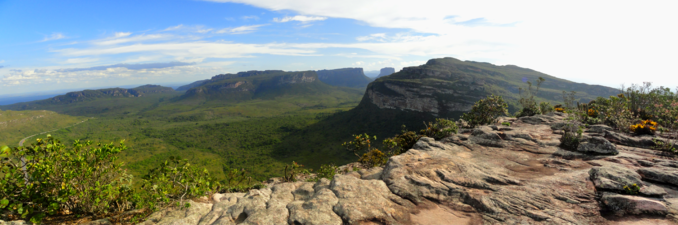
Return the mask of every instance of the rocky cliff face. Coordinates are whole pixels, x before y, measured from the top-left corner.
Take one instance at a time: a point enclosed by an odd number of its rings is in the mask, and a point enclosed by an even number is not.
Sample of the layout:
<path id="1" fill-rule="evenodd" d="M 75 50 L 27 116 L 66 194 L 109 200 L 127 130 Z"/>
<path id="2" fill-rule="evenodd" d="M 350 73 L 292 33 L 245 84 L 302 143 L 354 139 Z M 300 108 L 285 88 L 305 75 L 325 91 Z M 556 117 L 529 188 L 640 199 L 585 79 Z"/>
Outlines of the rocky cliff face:
<path id="1" fill-rule="evenodd" d="M 494 125 L 465 130 L 439 140 L 423 137 L 413 147 L 403 154 L 391 157 L 385 166 L 336 175 L 333 180 L 322 179 L 318 182 L 271 183 L 265 188 L 244 193 L 215 194 L 209 203 L 194 202 L 191 208 L 179 211 L 166 210 L 153 214 L 144 224 L 391 224 L 676 224 L 678 209 L 678 163 L 664 154 L 642 144 L 645 137 L 630 137 L 615 132 L 602 124 L 585 130 L 583 147 L 572 152 L 559 147 L 564 114 L 552 114 L 520 118 L 502 118 L 500 122 L 511 122 L 511 126 Z M 623 186 L 636 183 L 640 188 L 639 194 L 632 195 L 624 193 Z"/>
<path id="2" fill-rule="evenodd" d="M 362 68 L 341 68 L 343 69 L 325 70 L 320 70 L 316 71 L 320 80 L 325 83 L 331 85 L 335 86 L 354 87 L 365 87 L 372 79 L 368 78 L 364 73 Z"/>
<path id="3" fill-rule="evenodd" d="M 616 89 L 592 85 L 580 84 L 557 78 L 528 69 L 521 68 L 516 66 L 496 66 L 491 64 L 457 60 L 453 58 L 431 59 L 424 65 L 416 67 L 407 67 L 396 73 L 389 76 L 379 78 L 368 85 L 366 92 L 361 105 L 370 104 L 382 109 L 392 109 L 420 113 L 427 113 L 436 117 L 456 118 L 470 109 L 475 102 L 491 94 L 499 95 L 511 102 L 510 107 L 511 112 L 517 110 L 519 95 L 518 88 L 526 88 L 523 78 L 533 81 L 542 76 L 547 80 L 542 85 L 538 96 L 548 100 L 555 104 L 562 101 L 562 91 L 577 91 L 578 101 L 587 102 L 599 96 L 607 97 L 619 93 Z"/>

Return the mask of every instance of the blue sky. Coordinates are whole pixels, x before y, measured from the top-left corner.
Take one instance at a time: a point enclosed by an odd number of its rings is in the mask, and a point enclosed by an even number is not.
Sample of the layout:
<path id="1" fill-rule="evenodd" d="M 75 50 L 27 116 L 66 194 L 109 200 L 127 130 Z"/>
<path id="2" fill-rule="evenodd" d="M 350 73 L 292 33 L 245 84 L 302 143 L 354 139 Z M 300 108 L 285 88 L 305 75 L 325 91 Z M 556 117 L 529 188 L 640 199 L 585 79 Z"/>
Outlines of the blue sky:
<path id="1" fill-rule="evenodd" d="M 671 10 L 677 6 L 671 1 L 649 1 L 642 4 L 620 1 L 572 1 L 557 3 L 547 3 L 543 1 L 393 1 L 347 0 L 343 1 L 271 0 L 219 0 L 209 1 L 175 0 L 153 1 L 60 1 L 0 0 L 0 95 L 56 90 L 152 83 L 186 83 L 219 74 L 249 70 L 281 69 L 286 70 L 307 70 L 362 67 L 366 70 L 376 70 L 388 66 L 397 68 L 424 64 L 428 59 L 449 56 L 461 59 L 522 66 L 574 81 L 611 86 L 649 81 L 669 87 L 678 87 L 678 74 L 672 69 L 678 50 L 675 22 L 678 18 Z"/>

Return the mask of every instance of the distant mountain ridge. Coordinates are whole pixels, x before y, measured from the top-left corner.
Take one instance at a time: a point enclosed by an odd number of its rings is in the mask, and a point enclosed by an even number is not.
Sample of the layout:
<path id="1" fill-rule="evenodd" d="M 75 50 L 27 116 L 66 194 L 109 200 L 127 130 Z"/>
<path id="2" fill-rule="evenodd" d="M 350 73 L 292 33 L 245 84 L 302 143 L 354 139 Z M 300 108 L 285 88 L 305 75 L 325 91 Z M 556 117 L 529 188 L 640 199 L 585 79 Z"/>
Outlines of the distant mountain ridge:
<path id="1" fill-rule="evenodd" d="M 179 99 L 188 99 L 203 98 L 207 100 L 235 100 L 239 101 L 257 98 L 274 98 L 278 96 L 289 95 L 299 95 L 317 93 L 322 92 L 331 87 L 320 81 L 315 71 L 309 71 L 287 72 L 280 70 L 267 70 L 265 71 L 254 71 L 240 72 L 236 74 L 223 74 L 217 75 L 195 87 L 189 89 Z"/>
<path id="2" fill-rule="evenodd" d="M 93 90 L 86 90 L 66 93 L 66 94 L 57 96 L 47 99 L 28 102 L 17 103 L 0 107 L 1 109 L 12 110 L 43 109 L 43 105 L 63 105 L 105 98 L 119 98 L 142 97 L 149 94 L 168 93 L 174 92 L 174 89 L 158 85 L 151 85 L 149 84 L 130 89 L 120 88 L 112 88 Z"/>
<path id="3" fill-rule="evenodd" d="M 320 70 L 316 71 L 320 80 L 325 83 L 330 85 L 337 86 L 352 87 L 356 88 L 361 87 L 366 87 L 373 79 L 366 77 L 362 68 L 340 68 L 342 69 L 324 70 Z"/>
<path id="4" fill-rule="evenodd" d="M 181 86 L 176 89 L 176 91 L 185 91 L 190 89 L 201 85 L 206 82 L 210 80 L 211 79 L 204 79 L 206 80 L 201 80 L 193 82 L 189 84 Z"/>

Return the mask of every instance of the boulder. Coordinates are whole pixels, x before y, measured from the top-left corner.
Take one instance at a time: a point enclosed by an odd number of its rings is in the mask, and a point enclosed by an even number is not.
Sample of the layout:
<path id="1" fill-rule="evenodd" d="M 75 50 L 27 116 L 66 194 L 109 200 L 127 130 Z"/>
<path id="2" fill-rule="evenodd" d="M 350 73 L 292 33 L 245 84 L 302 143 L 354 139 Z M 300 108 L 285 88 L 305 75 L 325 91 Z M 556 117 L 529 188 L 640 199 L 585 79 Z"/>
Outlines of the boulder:
<path id="1" fill-rule="evenodd" d="M 601 203 L 609 210 L 614 213 L 618 216 L 622 216 L 628 214 L 632 214 L 636 215 L 641 214 L 664 215 L 668 214 L 668 209 L 666 204 L 656 199 L 647 198 L 638 196 L 623 195 L 615 193 L 607 192 L 603 192 L 601 199 Z"/>
<path id="2" fill-rule="evenodd" d="M 587 130 L 587 132 L 596 133 L 605 133 L 605 131 L 610 131 L 614 130 L 610 127 L 606 125 L 598 124 L 594 125 L 591 125 Z"/>
<path id="3" fill-rule="evenodd" d="M 636 137 L 629 136 L 625 134 L 622 134 L 607 130 L 609 131 L 604 131 L 605 133 L 604 137 L 617 144 L 628 146 L 646 148 L 651 148 L 655 146 L 653 140 L 654 136 L 648 135 L 644 135 Z"/>
<path id="4" fill-rule="evenodd" d="M 638 173 L 641 175 L 643 179 L 670 184 L 678 186 L 678 170 L 674 169 L 670 169 L 665 167 L 661 168 L 642 168 L 638 169 Z"/>
<path id="5" fill-rule="evenodd" d="M 213 204 L 195 202 L 191 200 L 184 201 L 190 204 L 190 207 L 182 209 L 178 209 L 170 208 L 159 211 L 151 214 L 143 224 L 146 225 L 188 225 L 190 224 L 197 225 L 203 216 L 210 212 Z"/>
<path id="6" fill-rule="evenodd" d="M 596 167 L 589 170 L 590 179 L 593 183 L 597 189 L 619 191 L 624 191 L 623 187 L 627 185 L 637 184 L 642 187 L 643 183 L 640 175 L 633 170 L 627 168 L 620 165 L 607 165 L 602 167 Z"/>
<path id="7" fill-rule="evenodd" d="M 365 169 L 358 171 L 361 176 L 361 179 L 369 180 L 373 179 L 377 179 L 380 180 L 383 171 L 383 167 L 372 167 L 374 168 L 366 169 Z"/>
<path id="8" fill-rule="evenodd" d="M 585 153 L 601 154 L 610 155 L 615 155 L 619 153 L 614 145 L 604 138 L 600 137 L 584 137 L 577 147 L 577 151 Z"/>

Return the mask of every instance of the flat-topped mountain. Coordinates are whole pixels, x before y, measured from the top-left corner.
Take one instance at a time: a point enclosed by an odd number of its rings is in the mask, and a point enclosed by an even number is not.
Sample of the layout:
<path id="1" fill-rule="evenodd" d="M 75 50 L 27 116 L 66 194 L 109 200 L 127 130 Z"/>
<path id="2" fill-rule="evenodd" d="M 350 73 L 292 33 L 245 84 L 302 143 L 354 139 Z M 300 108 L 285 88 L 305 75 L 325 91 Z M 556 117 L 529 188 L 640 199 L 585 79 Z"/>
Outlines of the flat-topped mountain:
<path id="1" fill-rule="evenodd" d="M 525 81 L 534 81 L 541 77 L 545 79 L 537 96 L 541 100 L 557 103 L 563 101 L 562 91 L 577 91 L 576 98 L 583 103 L 601 96 L 606 97 L 620 93 L 617 89 L 596 85 L 578 83 L 558 78 L 532 70 L 511 65 L 499 66 L 487 63 L 460 60 L 452 58 L 430 59 L 425 65 L 414 67 L 407 67 L 396 73 L 389 76 L 379 78 L 370 84 L 361 103 L 363 107 L 374 106 L 380 109 L 404 111 L 429 114 L 436 117 L 451 118 L 456 118 L 470 109 L 474 102 L 491 94 L 504 96 L 510 103 L 510 111 L 518 111 L 519 88 L 527 88 Z"/>
<path id="2" fill-rule="evenodd" d="M 379 75 L 378 74 L 377 78 L 390 75 L 394 73 L 395 73 L 395 69 L 391 67 L 386 67 L 381 69 Z"/>
<path id="3" fill-rule="evenodd" d="M 325 83 L 331 85 L 335 86 L 354 87 L 365 87 L 373 80 L 366 76 L 365 75 L 362 68 L 340 68 L 342 69 L 324 70 L 320 70 L 316 71 L 320 80 Z"/>
<path id="4" fill-rule="evenodd" d="M 314 71 L 310 71 L 288 72 L 280 70 L 267 70 L 265 71 L 254 71 L 240 72 L 236 74 L 225 74 L 217 75 L 195 87 L 188 89 L 181 99 L 196 99 L 196 98 L 208 100 L 237 100 L 237 101 L 261 98 L 269 99 L 289 95 L 313 95 L 321 93 L 326 93 L 337 88 L 328 85 L 322 82 L 318 78 L 318 74 Z"/>

